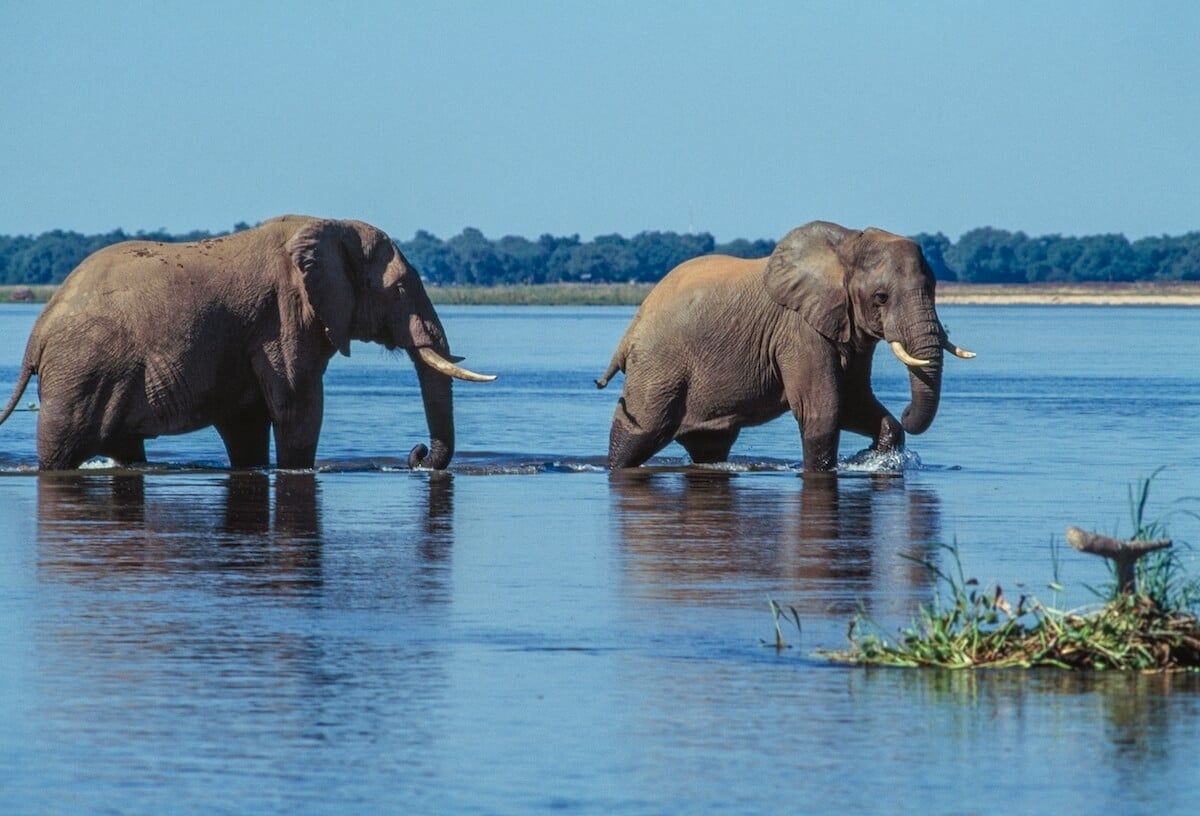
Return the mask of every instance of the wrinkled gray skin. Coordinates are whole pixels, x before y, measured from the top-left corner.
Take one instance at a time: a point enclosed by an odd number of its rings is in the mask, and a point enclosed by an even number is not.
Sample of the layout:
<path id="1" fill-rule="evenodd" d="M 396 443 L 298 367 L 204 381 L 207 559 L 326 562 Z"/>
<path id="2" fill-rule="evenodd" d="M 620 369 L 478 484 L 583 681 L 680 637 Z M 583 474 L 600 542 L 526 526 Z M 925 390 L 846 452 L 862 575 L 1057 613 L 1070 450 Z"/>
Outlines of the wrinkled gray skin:
<path id="1" fill-rule="evenodd" d="M 428 367 L 416 353 L 424 346 L 448 358 L 446 334 L 417 274 L 383 231 L 361 222 L 285 216 L 231 236 L 185 244 L 133 241 L 110 246 L 85 259 L 61 286 L 33 326 L 15 392 L 0 421 L 10 414 L 33 373 L 39 376 L 38 458 L 43 470 L 71 469 L 99 454 L 123 463 L 145 462 L 144 439 L 216 426 L 234 468 L 269 466 L 269 434 L 273 430 L 278 468 L 312 468 L 323 416 L 323 374 L 335 351 L 349 356 L 351 338 L 408 350 L 417 368 L 433 450 L 420 443 L 410 452 L 409 465 L 441 469 L 449 464 L 455 445 L 451 378 Z"/>
<path id="2" fill-rule="evenodd" d="M 934 308 L 934 279 L 917 243 L 874 228 L 856 232 L 828 222 L 813 222 L 789 232 L 767 259 L 746 260 L 724 256 L 704 256 L 679 265 L 660 282 L 642 304 L 597 386 L 604 387 L 617 370 L 625 371 L 624 388 L 611 425 L 608 463 L 613 469 L 638 466 L 675 439 L 698 464 L 726 460 L 741 428 L 769 421 L 790 410 L 801 428 L 805 471 L 834 469 L 842 429 L 870 437 L 874 448 L 885 452 L 903 446 L 905 430 L 918 435 L 930 426 L 939 404 L 945 334 Z M 912 400 L 899 421 L 875 398 L 870 385 L 873 352 L 879 340 L 900 341 L 910 356 L 928 365 L 909 367 Z"/>

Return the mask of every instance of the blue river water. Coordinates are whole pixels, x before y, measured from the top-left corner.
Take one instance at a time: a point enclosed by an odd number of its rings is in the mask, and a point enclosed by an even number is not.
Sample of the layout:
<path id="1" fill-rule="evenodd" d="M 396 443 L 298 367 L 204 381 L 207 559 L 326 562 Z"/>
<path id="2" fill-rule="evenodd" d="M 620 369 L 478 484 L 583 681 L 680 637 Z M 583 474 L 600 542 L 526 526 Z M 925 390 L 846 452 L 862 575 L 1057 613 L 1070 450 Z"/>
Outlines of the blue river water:
<path id="1" fill-rule="evenodd" d="M 407 358 L 358 344 L 326 374 L 326 415 L 315 472 L 231 473 L 213 431 L 150 441 L 148 469 L 36 475 L 35 411 L 20 411 L 0 428 L 0 813 L 897 813 L 1182 813 L 1194 809 L 1194 767 L 1200 748 L 1200 676 L 864 669 L 831 664 L 820 652 L 845 647 L 848 624 L 861 609 L 887 630 L 903 626 L 936 589 L 914 558 L 943 558 L 953 544 L 968 575 L 1069 608 L 1087 606 L 1110 578 L 1103 564 L 1056 545 L 1068 524 L 1128 535 L 1130 487 L 1154 474 L 1147 514 L 1164 520 L 1194 575 L 1200 568 L 1186 544 L 1199 541 L 1200 438 L 1200 310 L 1183 308 L 956 306 L 939 310 L 955 341 L 978 352 L 975 361 L 948 360 L 941 410 L 930 430 L 886 462 L 859 455 L 866 440 L 845 436 L 837 479 L 801 480 L 799 433 L 788 417 L 743 433 L 728 465 L 695 469 L 674 446 L 641 472 L 611 476 L 603 467 L 608 425 L 621 383 L 593 387 L 633 312 L 632 308 L 441 308 L 454 351 L 497 382 L 455 386 L 459 451 L 448 475 L 406 470 L 407 450 L 426 437 L 416 380 Z M 38 306 L 0 307 L 0 394 L 7 399 Z M 875 390 L 896 413 L 907 403 L 906 372 L 881 353 Z M 796 610 L 801 626 L 783 625 L 788 648 L 776 651 L 769 599 Z"/>

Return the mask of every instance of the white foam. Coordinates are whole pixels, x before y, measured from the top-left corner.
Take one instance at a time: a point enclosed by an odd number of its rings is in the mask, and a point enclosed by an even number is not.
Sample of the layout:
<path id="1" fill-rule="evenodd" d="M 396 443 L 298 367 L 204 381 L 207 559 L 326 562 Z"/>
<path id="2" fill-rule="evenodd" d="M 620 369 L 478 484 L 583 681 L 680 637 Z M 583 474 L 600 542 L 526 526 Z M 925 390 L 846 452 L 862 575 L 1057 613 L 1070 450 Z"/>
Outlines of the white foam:
<path id="1" fill-rule="evenodd" d="M 114 460 L 108 457 L 94 457 L 86 461 L 79 466 L 79 470 L 100 470 L 113 469 L 119 467 L 118 463 Z"/>
<path id="2" fill-rule="evenodd" d="M 837 469 L 840 472 L 889 473 L 903 472 L 909 470 L 921 470 L 923 466 L 919 454 L 909 449 L 903 449 L 884 452 L 867 449 L 847 458 L 840 459 Z"/>

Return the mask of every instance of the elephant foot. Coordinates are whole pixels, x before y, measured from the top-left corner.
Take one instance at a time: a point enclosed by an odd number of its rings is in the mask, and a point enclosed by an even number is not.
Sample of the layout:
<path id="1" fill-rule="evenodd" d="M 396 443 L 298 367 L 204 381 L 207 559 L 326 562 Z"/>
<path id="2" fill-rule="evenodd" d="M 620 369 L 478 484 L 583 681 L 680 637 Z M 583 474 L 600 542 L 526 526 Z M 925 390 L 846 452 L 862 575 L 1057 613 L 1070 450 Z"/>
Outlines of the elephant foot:
<path id="1" fill-rule="evenodd" d="M 419 443 L 411 449 L 408 458 L 408 465 L 410 469 L 423 468 L 435 470 L 444 470 L 448 465 L 453 455 L 453 450 L 444 443 L 434 440 L 432 452 L 424 443 Z"/>
<path id="2" fill-rule="evenodd" d="M 905 433 L 899 421 L 889 415 L 884 417 L 881 421 L 879 435 L 870 449 L 881 452 L 890 452 L 902 449 L 905 441 Z"/>

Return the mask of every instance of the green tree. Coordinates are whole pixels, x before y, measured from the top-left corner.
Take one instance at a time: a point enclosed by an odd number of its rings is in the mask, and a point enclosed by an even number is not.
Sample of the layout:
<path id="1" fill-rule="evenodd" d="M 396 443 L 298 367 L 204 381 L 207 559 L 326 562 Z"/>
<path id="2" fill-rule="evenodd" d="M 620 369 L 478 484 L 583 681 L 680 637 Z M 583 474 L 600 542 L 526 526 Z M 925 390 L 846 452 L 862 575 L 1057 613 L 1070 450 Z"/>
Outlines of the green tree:
<path id="1" fill-rule="evenodd" d="M 457 236 L 450 239 L 447 243 L 453 257 L 455 282 L 461 284 L 487 285 L 499 277 L 501 266 L 493 245 L 477 228 L 467 227 Z"/>
<path id="2" fill-rule="evenodd" d="M 436 236 L 424 230 L 418 230 L 410 241 L 397 243 L 403 255 L 417 270 L 423 281 L 433 285 L 445 285 L 455 282 L 455 265 L 453 252 L 443 241 Z"/>
<path id="3" fill-rule="evenodd" d="M 951 248 L 951 242 L 943 233 L 939 232 L 935 234 L 921 233 L 912 238 L 919 246 L 936 280 L 958 281 L 958 275 L 948 264 L 945 258 L 945 253 Z"/>
<path id="4" fill-rule="evenodd" d="M 734 257 L 750 259 L 765 258 L 772 253 L 777 242 L 766 239 L 749 240 L 745 239 L 735 239 L 728 242 L 714 245 L 713 253 L 726 255 Z"/>
<path id="5" fill-rule="evenodd" d="M 705 233 L 678 234 L 673 232 L 643 232 L 634 236 L 630 243 L 636 260 L 633 278 L 643 282 L 653 282 L 659 280 L 676 266 L 685 261 L 714 251 L 715 243 L 712 235 Z"/>
<path id="6" fill-rule="evenodd" d="M 1024 233 L 1013 233 L 986 227 L 968 231 L 945 254 L 945 261 L 956 270 L 961 280 L 974 283 L 1026 283 L 1024 272 L 1017 262 L 1017 246 L 1026 240 Z"/>
<path id="7" fill-rule="evenodd" d="M 1136 279 L 1137 264 L 1135 255 L 1124 235 L 1107 234 L 1087 237 L 1081 241 L 1082 249 L 1072 268 L 1071 280 L 1077 282 L 1098 282 L 1131 281 Z"/>

